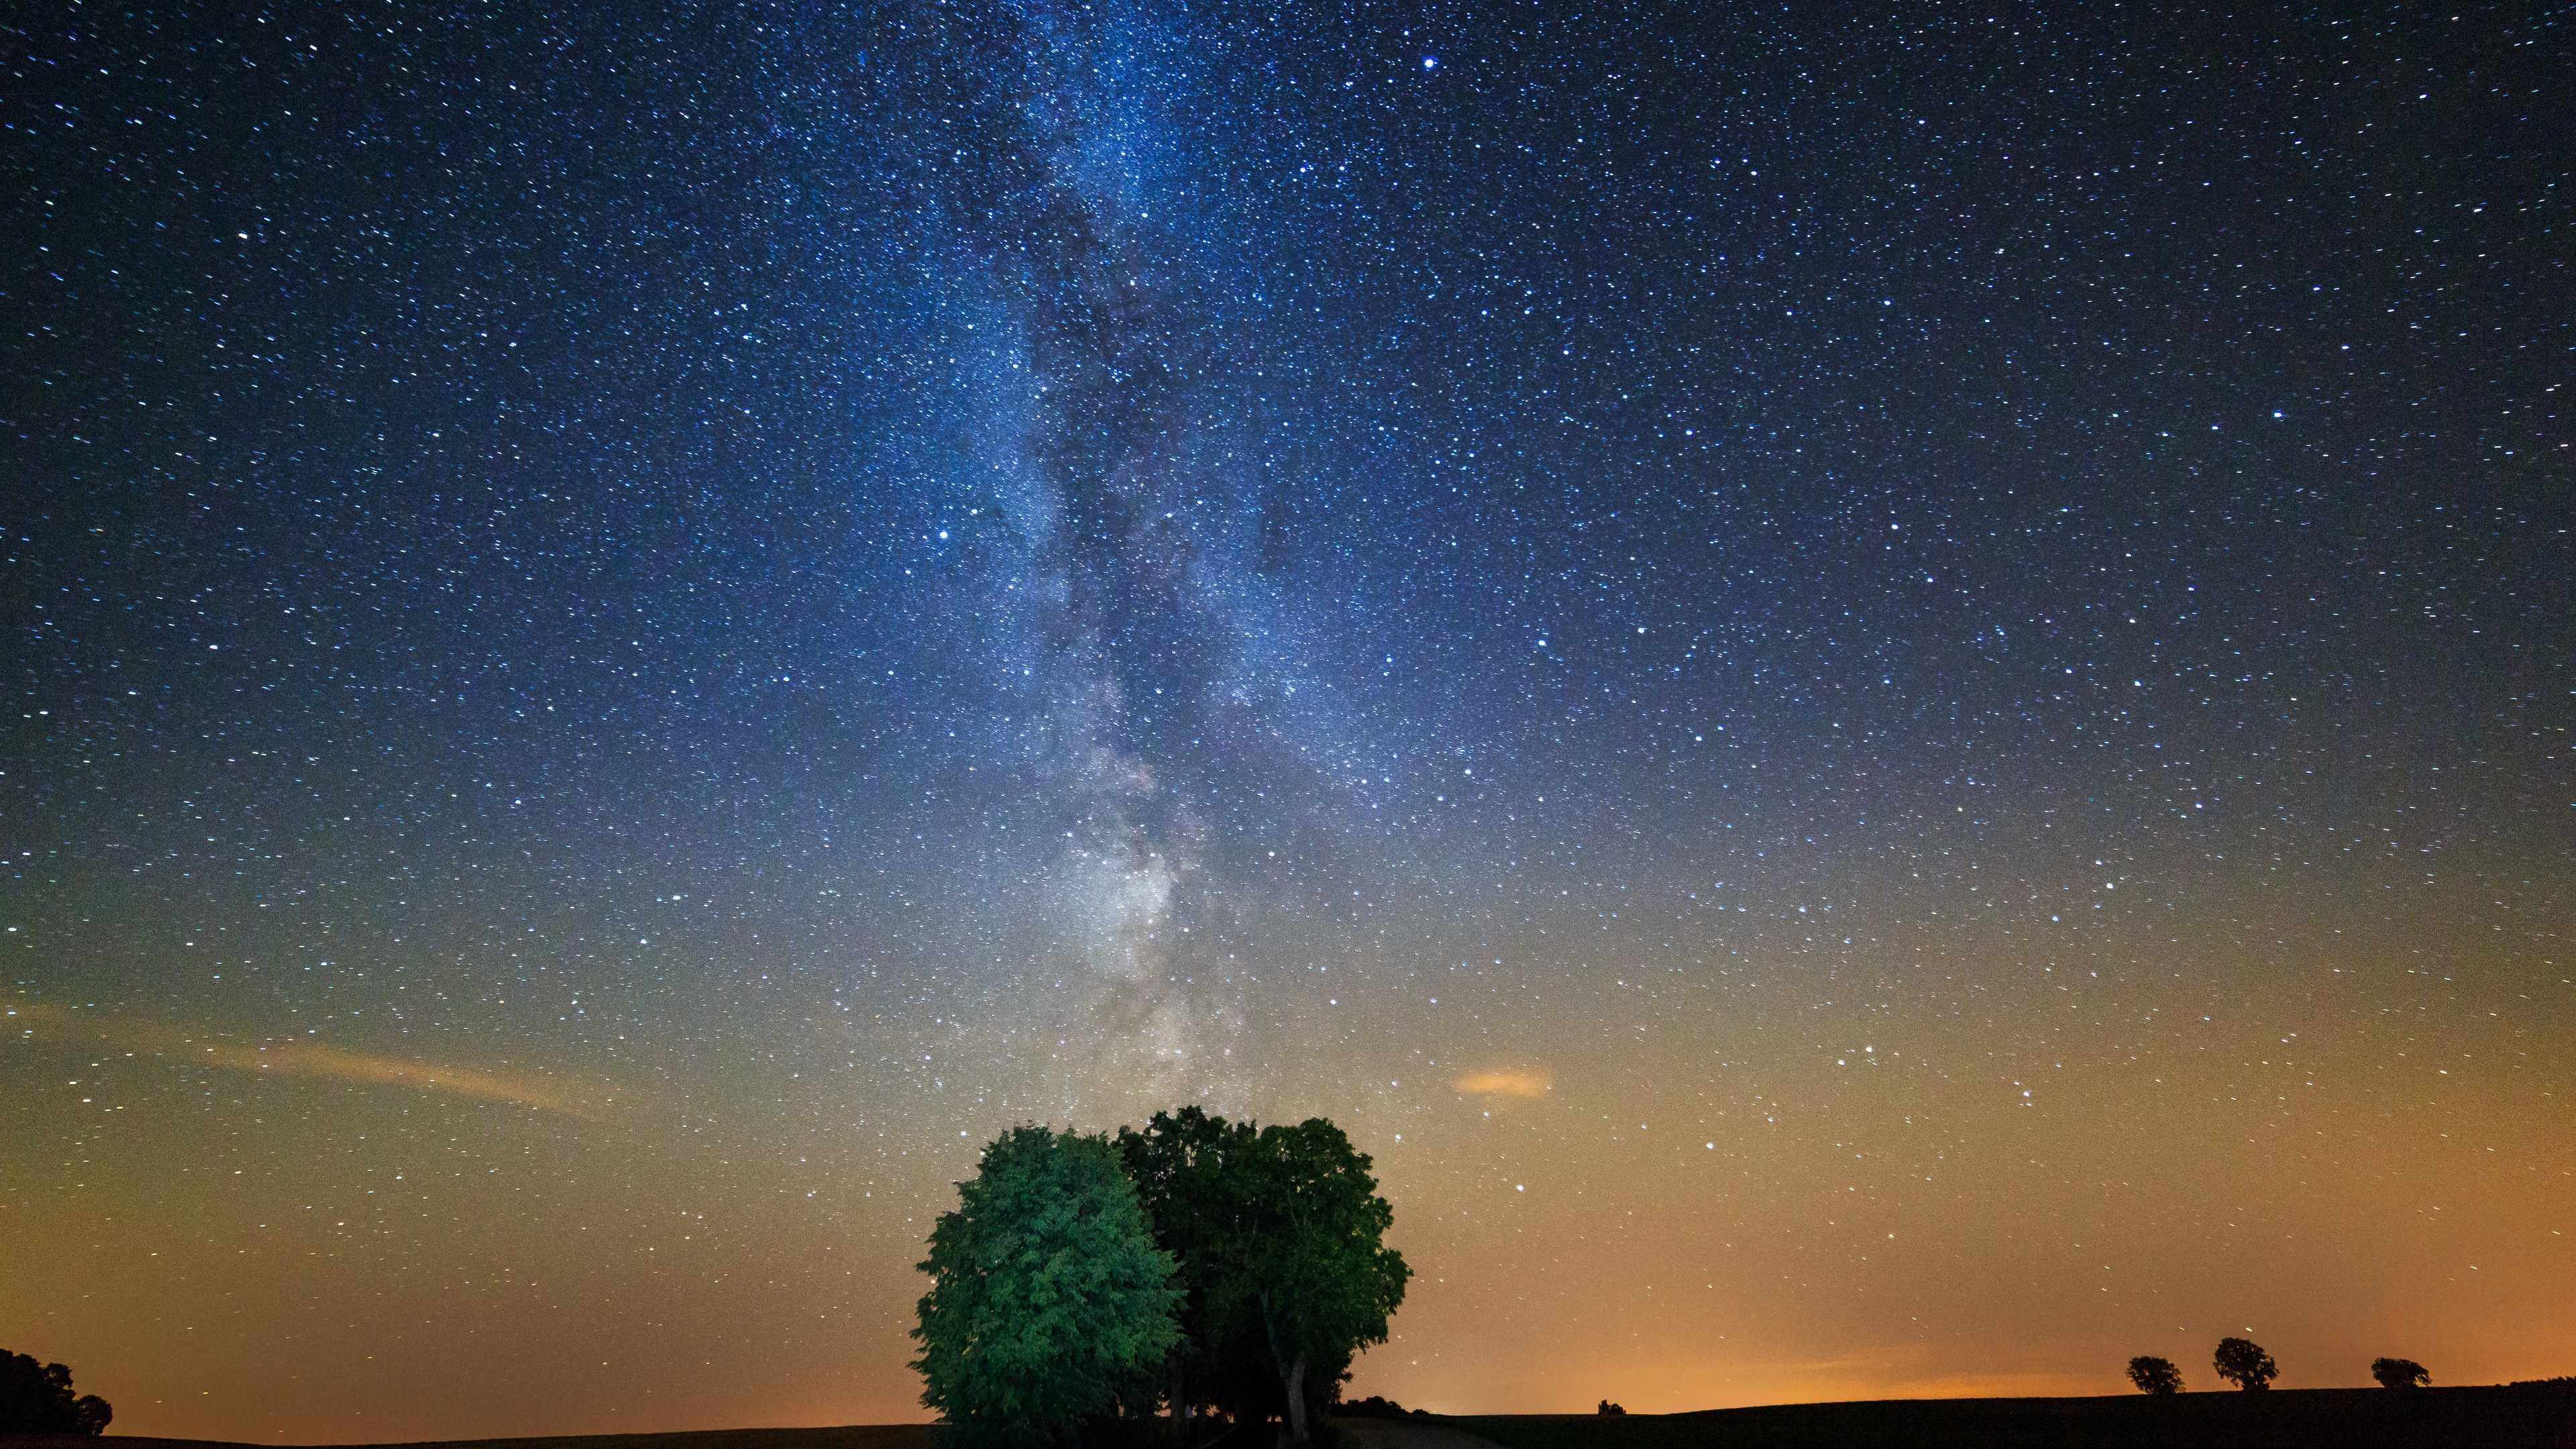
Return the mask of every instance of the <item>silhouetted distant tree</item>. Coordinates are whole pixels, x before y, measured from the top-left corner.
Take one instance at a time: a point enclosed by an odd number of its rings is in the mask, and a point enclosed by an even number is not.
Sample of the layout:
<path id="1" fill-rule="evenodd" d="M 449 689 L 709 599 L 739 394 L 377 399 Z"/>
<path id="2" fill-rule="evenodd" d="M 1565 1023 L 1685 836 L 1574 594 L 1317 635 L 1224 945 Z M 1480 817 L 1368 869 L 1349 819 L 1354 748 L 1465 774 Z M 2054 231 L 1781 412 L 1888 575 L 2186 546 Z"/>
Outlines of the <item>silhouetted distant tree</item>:
<path id="1" fill-rule="evenodd" d="M 2168 1359 L 2156 1356 L 2138 1356 L 2129 1361 L 2127 1372 L 2131 1382 L 2143 1393 L 2164 1395 L 2182 1392 L 2183 1383 L 2177 1366 Z"/>
<path id="2" fill-rule="evenodd" d="M 1624 1416 L 1625 1412 L 1624 1407 L 1605 1399 L 1600 1402 L 1597 1413 L 1604 1416 Z"/>
<path id="3" fill-rule="evenodd" d="M 2374 1360 L 2369 1368 L 2373 1377 L 2383 1388 L 2402 1389 L 2429 1386 L 2429 1373 L 2421 1364 L 2409 1359 L 2389 1357 L 2382 1357 Z"/>
<path id="4" fill-rule="evenodd" d="M 61 1363 L 41 1364 L 31 1356 L 0 1350 L 0 1433 L 100 1435 L 112 1419 L 112 1409 L 106 1400 L 95 1395 L 74 1396 L 71 1370 Z"/>
<path id="5" fill-rule="evenodd" d="M 2267 1389 L 2271 1380 L 2277 1376 L 2278 1368 L 2271 1355 L 2249 1339 L 2228 1337 L 2221 1340 L 2214 1354 L 2214 1369 L 2221 1378 L 2237 1384 L 2241 1390 L 2256 1391 Z"/>
<path id="6" fill-rule="evenodd" d="M 1032 1446 L 1073 1441 L 1087 1422 L 1152 1404 L 1163 1359 L 1180 1340 L 1173 1317 L 1183 1295 L 1172 1284 L 1173 1260 L 1153 1244 L 1134 1187 L 1109 1139 L 1021 1125 L 986 1147 L 976 1177 L 960 1184 L 960 1207 L 938 1219 L 922 1269 L 934 1277 L 912 1336 L 922 1344 L 923 1404 L 943 1413 L 953 1439 L 968 1445 Z"/>

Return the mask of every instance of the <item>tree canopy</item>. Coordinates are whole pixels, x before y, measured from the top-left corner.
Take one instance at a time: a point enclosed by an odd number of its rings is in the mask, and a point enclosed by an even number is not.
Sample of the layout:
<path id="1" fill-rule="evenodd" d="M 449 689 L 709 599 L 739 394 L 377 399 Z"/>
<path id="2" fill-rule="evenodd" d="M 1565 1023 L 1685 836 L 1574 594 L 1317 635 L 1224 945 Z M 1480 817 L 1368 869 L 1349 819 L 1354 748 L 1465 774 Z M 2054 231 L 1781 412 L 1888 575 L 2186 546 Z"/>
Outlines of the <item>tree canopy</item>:
<path id="1" fill-rule="evenodd" d="M 41 1363 L 32 1356 L 0 1350 L 0 1433 L 99 1435 L 113 1419 L 110 1403 L 95 1395 L 74 1396 L 72 1372 L 62 1363 Z"/>
<path id="2" fill-rule="evenodd" d="M 912 1336 L 922 1345 L 923 1404 L 941 1412 L 956 1439 L 970 1445 L 1034 1446 L 1072 1441 L 1085 1423 L 1116 1412 L 1150 1407 L 1157 1373 L 1181 1338 L 1174 1317 L 1183 1300 L 1171 1256 L 1154 1245 L 1136 1192 L 1110 1140 L 1022 1125 L 987 1146 L 976 1177 L 960 1184 L 960 1206 L 937 1221 L 922 1269 L 934 1279 Z"/>
<path id="3" fill-rule="evenodd" d="M 1233 1262 L 1235 1237 L 1251 1230 L 1253 1215 L 1244 1166 L 1256 1149 L 1259 1131 L 1249 1124 L 1230 1123 L 1195 1106 L 1152 1116 L 1143 1132 L 1122 1128 L 1117 1139 L 1126 1170 L 1136 1186 L 1156 1240 L 1177 1262 L 1176 1284 L 1186 1295 L 1179 1319 L 1184 1341 L 1167 1362 L 1168 1400 L 1179 1419 L 1199 1404 L 1220 1404 L 1239 1414 L 1268 1414 L 1280 1409 L 1278 1384 L 1265 1355 L 1247 1339 L 1223 1340 L 1219 1331 L 1241 1327 L 1212 1321 L 1209 1308 Z"/>
<path id="4" fill-rule="evenodd" d="M 2142 1392 L 2150 1394 L 2175 1394 L 2181 1392 L 2183 1386 L 2178 1367 L 2170 1360 L 2162 1357 L 2142 1355 L 2129 1360 L 2127 1372 L 2132 1383 Z"/>
<path id="5" fill-rule="evenodd" d="M 2268 1389 L 2270 1381 L 2277 1376 L 2278 1369 L 2271 1355 L 2251 1340 L 2227 1336 L 2220 1341 L 2214 1353 L 2214 1368 L 2219 1377 L 2237 1384 L 2241 1390 L 2256 1391 Z"/>
<path id="6" fill-rule="evenodd" d="M 1198 1371 L 1239 1383 L 1253 1364 L 1269 1368 L 1295 1444 L 1309 1443 L 1311 1416 L 1335 1391 L 1356 1351 L 1387 1339 L 1388 1320 L 1402 1301 L 1411 1269 L 1382 1241 L 1393 1214 L 1368 1171 L 1371 1163 L 1332 1122 L 1317 1117 L 1292 1126 L 1237 1126 L 1194 1107 L 1175 1114 L 1157 1113 L 1143 1133 L 1121 1130 L 1120 1147 L 1152 1215 L 1158 1240 L 1179 1262 Z"/>

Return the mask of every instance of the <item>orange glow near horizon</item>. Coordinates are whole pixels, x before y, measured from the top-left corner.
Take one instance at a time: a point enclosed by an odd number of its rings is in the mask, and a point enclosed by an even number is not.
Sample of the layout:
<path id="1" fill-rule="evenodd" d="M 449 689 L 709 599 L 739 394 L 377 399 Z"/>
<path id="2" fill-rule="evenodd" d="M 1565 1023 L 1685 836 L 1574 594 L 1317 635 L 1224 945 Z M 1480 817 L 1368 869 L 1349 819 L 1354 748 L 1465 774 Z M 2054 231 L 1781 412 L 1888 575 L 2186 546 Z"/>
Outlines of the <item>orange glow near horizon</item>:
<path id="1" fill-rule="evenodd" d="M 1391 1009 L 1368 1031 L 1316 1038 L 1329 1016 L 1289 1019 L 1242 1050 L 1323 1039 L 1297 1087 L 1249 1105 L 1264 1121 L 1330 1114 L 1373 1156 L 1416 1278 L 1391 1340 L 1360 1359 L 1351 1389 L 1445 1412 L 1577 1412 L 1606 1396 L 1639 1413 L 1784 1401 L 2012 1393 L 2122 1393 L 2130 1354 L 2164 1354 L 2202 1391 L 2217 1338 L 2248 1333 L 2278 1356 L 2284 1387 L 2360 1385 L 2377 1354 L 2417 1357 L 2445 1384 L 2548 1376 L 2576 1361 L 2576 1267 L 2571 1269 L 2566 1044 L 2486 1019 L 2484 997 L 2431 994 L 2405 1021 L 2386 1011 L 2424 938 L 2404 928 L 2344 947 L 2294 1001 L 2219 1000 L 2179 1021 L 2106 992 L 2069 1014 L 2052 972 L 1969 950 L 1915 967 L 1895 934 L 1881 976 L 1854 981 L 1830 1009 L 1657 985 L 1562 1004 L 1612 1027 L 1588 1038 L 1522 1022 L 1489 1045 L 1526 1062 L 1546 1035 L 1560 1067 L 1469 1072 L 1428 1095 L 1324 1089 L 1409 1053 L 1432 1022 Z M 807 1092 L 792 1068 L 711 1073 L 664 1052 L 660 1091 L 698 1104 L 701 1134 L 635 1118 L 539 1110 L 370 1071 L 207 1069 L 136 1028 L 79 1036 L 79 1015 L 20 1005 L 11 1063 L 49 1062 L 95 1099 L 76 1174 L 13 1183 L 13 1274 L 0 1343 L 58 1357 L 117 1405 L 119 1431 L 295 1443 L 922 1419 L 904 1359 L 922 1237 L 983 1139 L 1034 1110 L 996 1099 L 965 1136 L 868 1123 L 835 1155 L 783 1113 L 868 1114 Z M 1923 971 L 1982 986 L 1992 1019 L 1896 1014 L 1881 1008 Z M 176 1099 L 155 1091 L 184 1084 L 237 1105 L 238 1132 L 201 1136 Z M 1140 1090 L 1090 1101 L 1072 1125 L 1109 1128 L 1164 1105 Z M 1626 980 L 1658 982 L 1652 948 L 1630 959 Z M 597 1080 L 599 1062 L 553 1074 Z"/>

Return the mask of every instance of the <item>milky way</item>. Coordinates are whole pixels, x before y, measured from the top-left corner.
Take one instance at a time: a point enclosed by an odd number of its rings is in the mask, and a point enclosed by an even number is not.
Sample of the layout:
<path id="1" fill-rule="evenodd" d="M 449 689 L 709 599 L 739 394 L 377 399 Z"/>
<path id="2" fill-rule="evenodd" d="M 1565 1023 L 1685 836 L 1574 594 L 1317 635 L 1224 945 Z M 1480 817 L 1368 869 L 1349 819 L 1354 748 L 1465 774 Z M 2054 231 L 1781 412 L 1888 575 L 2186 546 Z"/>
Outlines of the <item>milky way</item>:
<path id="1" fill-rule="evenodd" d="M 2565 1372 L 2576 1347 L 2568 920 L 2572 829 L 2565 45 L 2516 14 L 2259 15 L 904 4 L 866 9 L 371 4 L 310 12 L 143 6 L 32 24 L 7 56 L 7 674 L 20 694 L 1 757 L 0 1346 L 70 1363 L 128 1431 L 294 1442 L 913 1418 L 912 1264 L 979 1144 L 1020 1120 L 1104 1130 L 1189 1100 L 1266 1121 L 1329 1114 L 1377 1161 L 1416 1280 L 1352 1387 L 1444 1409 L 1642 1409 L 1923 1392 L 2119 1392 L 2133 1353 L 2200 1368 L 2222 1333 L 2258 1337 L 2292 1386 L 2361 1383 L 2376 1354 L 2422 1360 L 2440 1383 Z"/>

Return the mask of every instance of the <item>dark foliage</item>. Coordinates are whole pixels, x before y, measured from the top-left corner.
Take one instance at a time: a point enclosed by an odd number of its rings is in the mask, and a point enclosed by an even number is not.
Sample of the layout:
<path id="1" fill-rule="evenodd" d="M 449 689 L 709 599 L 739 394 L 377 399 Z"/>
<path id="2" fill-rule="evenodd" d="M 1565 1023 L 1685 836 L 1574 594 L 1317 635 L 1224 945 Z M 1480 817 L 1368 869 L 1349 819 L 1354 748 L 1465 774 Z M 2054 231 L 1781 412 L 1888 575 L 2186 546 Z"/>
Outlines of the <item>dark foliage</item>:
<path id="1" fill-rule="evenodd" d="M 2183 1386 L 2178 1367 L 2171 1361 L 2162 1357 L 2141 1355 L 2129 1361 L 2127 1372 L 2131 1381 L 2141 1392 L 2161 1395 L 2176 1394 L 2182 1391 Z"/>
<path id="2" fill-rule="evenodd" d="M 2373 1379 L 2385 1389 L 2409 1389 L 2429 1386 L 2429 1372 L 2420 1364 L 2410 1359 L 2390 1357 L 2381 1357 L 2373 1360 L 2370 1369 Z"/>
<path id="3" fill-rule="evenodd" d="M 1333 1410 L 1338 1416 L 1379 1419 L 1400 1419 L 1429 1417 L 1427 1411 L 1418 1409 L 1407 1411 L 1397 1401 L 1373 1395 L 1361 1400 L 1342 1403 Z"/>
<path id="4" fill-rule="evenodd" d="M 1596 1412 L 1600 1416 L 1624 1416 L 1626 1412 L 1623 1406 L 1604 1399 L 1600 1402 Z"/>
<path id="5" fill-rule="evenodd" d="M 1165 1363 L 1166 1401 L 1182 1417 L 1194 1415 L 1204 1406 L 1215 1406 L 1241 1422 L 1284 1416 L 1284 1401 L 1264 1349 L 1241 1326 L 1215 1323 L 1209 1309 L 1235 1256 L 1229 1243 L 1246 1219 L 1241 1166 L 1256 1150 L 1258 1131 L 1249 1124 L 1233 1124 L 1192 1105 L 1173 1113 L 1156 1113 L 1143 1132 L 1121 1128 L 1117 1141 L 1125 1171 L 1136 1187 L 1157 1244 L 1176 1261 L 1175 1285 L 1185 1294 L 1177 1314 L 1182 1341 Z M 1229 1340 L 1221 1330 L 1237 1329 Z"/>
<path id="6" fill-rule="evenodd" d="M 34 1357 L 0 1350 L 0 1433 L 101 1435 L 113 1417 L 109 1402 L 95 1395 L 74 1396 L 71 1370 L 61 1363 L 40 1364 Z"/>
<path id="7" fill-rule="evenodd" d="M 2214 1353 L 2213 1365 L 2218 1376 L 2248 1391 L 2266 1390 L 2279 1371 L 2271 1355 L 2251 1340 L 2231 1336 L 2221 1340 Z"/>
<path id="8" fill-rule="evenodd" d="M 1368 1171 L 1371 1164 L 1330 1121 L 1313 1118 L 1292 1127 L 1234 1125 L 1194 1107 L 1154 1116 L 1143 1133 L 1121 1129 L 1119 1148 L 1161 1245 L 1177 1262 L 1186 1346 L 1173 1362 L 1170 1402 L 1223 1402 L 1242 1420 L 1284 1414 L 1296 1445 L 1311 1443 L 1358 1350 L 1387 1339 L 1389 1317 L 1402 1301 L 1410 1269 L 1382 1241 L 1393 1214 Z"/>

